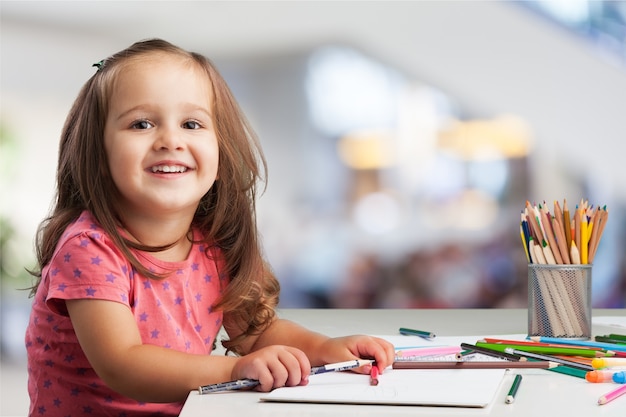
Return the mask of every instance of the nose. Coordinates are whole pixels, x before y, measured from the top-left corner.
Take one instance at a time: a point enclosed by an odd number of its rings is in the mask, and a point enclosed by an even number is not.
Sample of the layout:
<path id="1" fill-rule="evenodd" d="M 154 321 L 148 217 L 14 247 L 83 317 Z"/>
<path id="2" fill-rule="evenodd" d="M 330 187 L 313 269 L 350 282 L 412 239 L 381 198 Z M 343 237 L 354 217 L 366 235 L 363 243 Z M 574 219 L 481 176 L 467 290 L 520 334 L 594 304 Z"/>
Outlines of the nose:
<path id="1" fill-rule="evenodd" d="M 177 126 L 161 125 L 157 130 L 157 136 L 154 142 L 154 149 L 159 151 L 164 150 L 180 150 L 184 148 L 184 142 L 181 136 L 182 132 L 180 130 Z"/>

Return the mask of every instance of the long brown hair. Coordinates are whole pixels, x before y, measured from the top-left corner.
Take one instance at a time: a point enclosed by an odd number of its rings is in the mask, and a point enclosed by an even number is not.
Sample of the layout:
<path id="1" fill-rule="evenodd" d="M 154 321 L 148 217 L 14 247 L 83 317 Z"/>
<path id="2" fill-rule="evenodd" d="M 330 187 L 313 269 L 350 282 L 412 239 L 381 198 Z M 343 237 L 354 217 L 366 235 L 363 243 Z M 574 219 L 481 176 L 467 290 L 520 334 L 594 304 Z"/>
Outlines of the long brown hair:
<path id="1" fill-rule="evenodd" d="M 82 211 L 88 210 L 110 236 L 136 270 L 148 277 L 159 278 L 145 268 L 132 253 L 131 249 L 158 251 L 166 247 L 151 247 L 131 242 L 120 235 L 118 228 L 121 224 L 116 205 L 117 190 L 111 178 L 104 146 L 104 128 L 109 109 L 109 99 L 113 83 L 129 61 L 155 53 L 172 54 L 196 64 L 205 71 L 211 83 L 214 95 L 212 104 L 220 156 L 217 179 L 209 191 L 202 198 L 194 216 L 192 226 L 200 230 L 208 246 L 218 246 L 223 257 L 224 270 L 219 272 L 230 278 L 230 283 L 215 308 L 237 312 L 232 317 L 245 335 L 252 334 L 270 324 L 278 301 L 279 285 L 263 258 L 257 233 L 255 204 L 257 183 L 266 177 L 267 165 L 257 137 L 240 108 L 226 82 L 211 61 L 197 53 L 187 51 L 161 39 L 150 39 L 138 42 L 98 63 L 96 72 L 83 86 L 68 115 L 61 134 L 56 181 L 56 194 L 51 214 L 40 224 L 36 241 L 36 249 L 39 269 L 31 273 L 38 278 L 32 289 L 33 295 L 42 279 L 41 271 L 52 259 L 58 241 L 69 224 L 76 220 Z M 224 343 L 227 348 L 237 352 L 241 337 Z"/>

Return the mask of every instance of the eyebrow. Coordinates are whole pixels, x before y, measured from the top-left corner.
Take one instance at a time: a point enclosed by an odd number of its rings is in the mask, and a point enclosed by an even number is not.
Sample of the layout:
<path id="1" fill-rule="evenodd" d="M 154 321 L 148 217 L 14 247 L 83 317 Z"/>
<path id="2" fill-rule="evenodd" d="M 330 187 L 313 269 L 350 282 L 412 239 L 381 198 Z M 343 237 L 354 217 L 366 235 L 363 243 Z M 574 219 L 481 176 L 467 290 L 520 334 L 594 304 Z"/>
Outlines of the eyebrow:
<path id="1" fill-rule="evenodd" d="M 139 104 L 141 105 L 134 106 L 129 109 L 124 111 L 117 116 L 116 119 L 117 120 L 123 119 L 125 117 L 129 114 L 135 112 L 147 112 L 154 111 L 155 106 L 151 105 Z M 185 112 L 189 112 L 200 111 L 208 117 L 212 119 L 213 116 L 210 110 L 202 106 L 190 103 L 184 103 Z"/>

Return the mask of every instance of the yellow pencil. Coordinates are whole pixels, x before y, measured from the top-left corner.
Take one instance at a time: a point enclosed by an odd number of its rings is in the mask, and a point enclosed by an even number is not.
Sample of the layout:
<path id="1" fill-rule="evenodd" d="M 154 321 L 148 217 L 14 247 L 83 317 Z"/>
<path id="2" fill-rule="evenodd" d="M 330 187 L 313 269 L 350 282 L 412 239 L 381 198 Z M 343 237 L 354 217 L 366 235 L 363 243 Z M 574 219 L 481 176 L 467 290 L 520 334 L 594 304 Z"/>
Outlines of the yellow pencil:
<path id="1" fill-rule="evenodd" d="M 583 212 L 581 215 L 581 227 L 580 236 L 581 234 L 580 252 L 581 264 L 588 264 L 588 224 L 587 215 Z"/>

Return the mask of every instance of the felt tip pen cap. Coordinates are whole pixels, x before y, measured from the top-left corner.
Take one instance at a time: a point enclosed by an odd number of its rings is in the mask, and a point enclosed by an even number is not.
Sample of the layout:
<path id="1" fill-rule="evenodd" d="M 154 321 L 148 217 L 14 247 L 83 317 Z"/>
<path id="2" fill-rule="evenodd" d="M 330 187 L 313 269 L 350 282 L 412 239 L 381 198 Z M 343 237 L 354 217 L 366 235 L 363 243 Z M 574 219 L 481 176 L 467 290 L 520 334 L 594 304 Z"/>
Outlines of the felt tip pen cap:
<path id="1" fill-rule="evenodd" d="M 601 369 L 606 367 L 607 366 L 604 359 L 600 358 L 594 358 L 592 361 L 592 367 L 595 369 Z"/>
<path id="2" fill-rule="evenodd" d="M 620 371 L 618 372 L 614 372 L 613 375 L 613 382 L 614 382 L 621 384 L 625 384 L 626 382 L 626 372 L 624 371 Z"/>
<path id="3" fill-rule="evenodd" d="M 614 372 L 608 371 L 593 370 L 595 371 L 588 371 L 585 376 L 585 379 L 589 382 L 595 383 L 612 382 L 614 377 Z"/>

